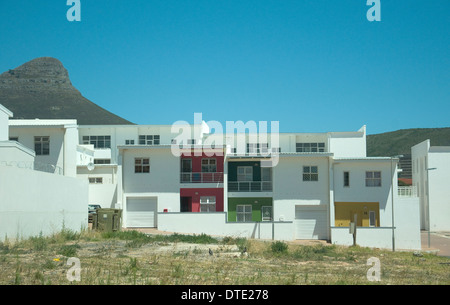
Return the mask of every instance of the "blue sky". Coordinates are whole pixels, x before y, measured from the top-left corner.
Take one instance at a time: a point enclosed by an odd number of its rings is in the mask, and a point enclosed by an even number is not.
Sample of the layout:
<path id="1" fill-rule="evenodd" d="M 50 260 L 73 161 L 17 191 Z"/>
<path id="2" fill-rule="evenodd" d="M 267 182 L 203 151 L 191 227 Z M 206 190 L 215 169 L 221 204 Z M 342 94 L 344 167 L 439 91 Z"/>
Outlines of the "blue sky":
<path id="1" fill-rule="evenodd" d="M 239 0 L 157 0 L 81 0 L 81 22 L 68 22 L 66 1 L 0 0 L 0 73 L 12 69 L 34 58 L 45 56 L 57 57 L 68 70 L 73 84 L 86 98 L 116 114 L 138 124 L 171 124 L 179 119 L 193 122 L 194 112 L 202 112 L 204 120 L 231 121 L 279 121 L 281 132 L 355 131 L 365 124 L 369 134 L 412 128 L 450 127 L 450 0 L 381 0 L 381 22 L 368 22 L 366 0 L 327 1 L 323 0 Z"/>

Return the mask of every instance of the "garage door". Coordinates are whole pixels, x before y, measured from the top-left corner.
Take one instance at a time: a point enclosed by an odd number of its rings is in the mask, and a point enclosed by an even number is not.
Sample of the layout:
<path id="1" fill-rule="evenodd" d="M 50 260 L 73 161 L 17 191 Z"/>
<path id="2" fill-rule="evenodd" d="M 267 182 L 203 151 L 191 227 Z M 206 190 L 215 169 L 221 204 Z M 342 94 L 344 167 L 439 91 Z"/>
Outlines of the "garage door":
<path id="1" fill-rule="evenodd" d="M 156 227 L 157 223 L 156 219 L 157 211 L 157 198 L 127 198 L 126 217 L 126 226 L 129 227 L 141 228 L 146 227 Z"/>
<path id="2" fill-rule="evenodd" d="M 295 228 L 296 232 L 296 239 L 328 239 L 328 231 L 327 212 L 325 207 L 309 206 L 297 206 L 296 209 Z"/>

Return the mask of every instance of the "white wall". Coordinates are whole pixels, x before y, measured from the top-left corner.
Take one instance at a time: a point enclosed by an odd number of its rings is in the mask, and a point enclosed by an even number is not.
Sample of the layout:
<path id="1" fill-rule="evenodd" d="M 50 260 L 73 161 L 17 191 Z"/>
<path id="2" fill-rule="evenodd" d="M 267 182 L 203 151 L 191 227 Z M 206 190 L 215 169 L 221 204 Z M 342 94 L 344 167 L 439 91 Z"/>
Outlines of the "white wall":
<path id="1" fill-rule="evenodd" d="M 428 156 L 428 164 L 429 168 L 436 168 L 429 171 L 430 217 L 430 227 L 431 231 L 450 231 L 450 190 L 449 186 L 450 176 L 450 147 L 435 147 L 431 146 Z"/>
<path id="2" fill-rule="evenodd" d="M 84 181 L 89 181 L 89 178 L 102 178 L 103 183 L 99 184 L 89 184 L 89 204 L 99 204 L 103 208 L 116 208 L 116 204 L 118 200 L 118 189 L 117 191 L 118 181 L 119 177 L 117 171 L 117 165 L 101 165 L 97 164 L 93 170 L 88 170 L 87 167 L 81 166 L 78 167 L 78 171 L 77 178 Z"/>
<path id="3" fill-rule="evenodd" d="M 328 157 L 290 156 L 285 156 L 281 155 L 277 166 L 273 167 L 273 191 L 274 213 L 274 219 L 279 220 L 281 216 L 287 221 L 291 221 L 295 219 L 295 205 L 329 205 L 329 188 Z M 319 176 L 318 181 L 303 181 L 303 166 L 318 166 L 318 170 Z"/>
<path id="4" fill-rule="evenodd" d="M 139 194 L 144 197 L 158 197 L 158 211 L 161 212 L 165 209 L 169 209 L 174 212 L 180 211 L 180 159 L 172 155 L 170 147 L 149 147 L 147 148 L 132 148 L 123 150 L 123 162 L 121 162 L 122 174 L 123 178 L 122 183 L 123 195 L 119 195 L 123 205 L 127 196 L 135 196 Z M 150 159 L 150 173 L 135 173 L 135 158 L 148 158 Z"/>
<path id="5" fill-rule="evenodd" d="M 50 155 L 36 155 L 35 161 L 46 164 L 51 164 L 63 168 L 64 166 L 63 156 L 64 156 L 63 144 L 64 136 L 64 130 L 61 128 L 56 129 L 42 128 L 36 128 L 35 130 L 31 128 L 21 128 L 12 126 L 10 129 L 10 137 L 18 137 L 19 142 L 30 149 L 34 151 L 34 136 L 50 136 Z"/>
<path id="6" fill-rule="evenodd" d="M 366 129 L 364 125 L 359 131 L 355 132 L 330 132 L 329 145 L 329 151 L 334 153 L 334 158 L 345 157 L 366 157 Z"/>
<path id="7" fill-rule="evenodd" d="M 334 202 L 379 202 L 380 214 L 380 226 L 391 226 L 392 220 L 392 206 L 391 187 L 393 186 L 394 190 L 393 194 L 397 194 L 397 179 L 392 177 L 396 171 L 396 165 L 395 161 L 391 164 L 391 160 L 365 160 L 358 159 L 354 160 L 336 160 L 333 166 L 333 175 L 334 185 L 333 193 L 334 199 L 330 209 L 330 216 L 331 226 L 334 226 L 334 222 L 335 218 L 334 213 Z M 381 171 L 381 187 L 365 187 L 365 179 L 366 171 Z M 343 183 L 345 170 L 350 173 L 350 187 L 344 187 Z"/>
<path id="8" fill-rule="evenodd" d="M 430 147 L 430 141 L 426 140 L 412 147 L 411 149 L 412 157 L 411 155 L 412 165 L 412 175 L 413 185 L 416 186 L 420 201 L 421 228 L 422 229 L 428 229 L 427 193 L 427 181 L 428 181 L 426 168 L 428 167 L 428 151 Z"/>
<path id="9" fill-rule="evenodd" d="M 7 239 L 24 238 L 41 234 L 47 235 L 61 231 L 64 223 L 65 228 L 76 231 L 87 227 L 88 189 L 87 182 L 75 178 L 12 167 L 0 166 L 0 239 L 9 238 Z"/>
<path id="10" fill-rule="evenodd" d="M 8 126 L 9 118 L 13 115 L 11 111 L 10 111 L 6 108 L 0 104 L 0 141 L 8 141 L 9 139 L 9 124 Z"/>
<path id="11" fill-rule="evenodd" d="M 364 227 L 358 227 L 356 235 L 356 244 L 363 247 L 379 248 L 401 250 L 421 250 L 420 224 L 419 219 L 419 203 L 418 198 L 403 198 L 395 200 L 394 205 L 394 224 L 395 228 L 393 232 L 392 227 L 378 227 L 374 228 Z M 353 244 L 353 237 L 350 233 L 348 227 L 331 227 L 331 242 L 334 244 L 349 246 Z"/>
<path id="12" fill-rule="evenodd" d="M 216 213 L 158 213 L 158 230 L 189 234 L 203 234 L 222 236 L 240 237 L 260 239 L 272 239 L 273 235 L 275 240 L 294 240 L 294 226 L 292 222 L 275 222 L 273 228 L 271 222 L 262 222 L 258 223 L 254 222 L 246 223 L 226 222 L 226 212 Z"/>

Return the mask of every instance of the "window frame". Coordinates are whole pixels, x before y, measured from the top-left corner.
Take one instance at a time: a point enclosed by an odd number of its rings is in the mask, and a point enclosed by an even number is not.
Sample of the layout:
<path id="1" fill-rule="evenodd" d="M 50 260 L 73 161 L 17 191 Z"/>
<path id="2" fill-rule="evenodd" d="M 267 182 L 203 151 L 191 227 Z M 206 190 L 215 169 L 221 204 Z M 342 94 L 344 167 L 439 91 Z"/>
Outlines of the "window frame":
<path id="1" fill-rule="evenodd" d="M 296 142 L 296 152 L 325 152 L 325 142 Z"/>
<path id="2" fill-rule="evenodd" d="M 94 149 L 110 149 L 111 147 L 111 136 L 109 135 L 87 135 L 82 137 L 83 146 L 84 145 L 94 145 Z M 100 146 L 99 143 L 104 143 Z"/>
<path id="3" fill-rule="evenodd" d="M 251 222 L 252 220 L 252 205 L 250 204 L 239 204 L 241 205 L 236 205 L 236 222 Z M 239 211 L 239 208 L 242 208 L 242 211 Z M 241 216 L 242 220 L 240 218 Z"/>
<path id="4" fill-rule="evenodd" d="M 34 148 L 36 156 L 46 156 L 50 155 L 50 136 L 35 136 L 34 139 Z"/>
<path id="5" fill-rule="evenodd" d="M 237 166 L 237 171 L 236 169 L 237 177 L 237 182 L 252 182 L 253 180 L 253 167 L 251 166 Z M 240 174 L 239 171 L 241 169 L 245 170 L 244 171 L 244 173 Z M 250 173 L 247 173 L 247 170 L 250 169 Z M 241 178 L 244 177 L 244 179 Z M 250 178 L 250 180 L 247 179 Z"/>
<path id="6" fill-rule="evenodd" d="M 103 184 L 103 177 L 89 177 L 88 180 L 89 180 L 89 184 Z"/>
<path id="7" fill-rule="evenodd" d="M 368 187 L 381 187 L 382 185 L 382 176 L 381 171 L 366 171 L 365 174 L 365 186 Z M 378 175 L 379 173 L 379 177 L 376 177 L 376 173 Z"/>
<path id="8" fill-rule="evenodd" d="M 318 166 L 316 165 L 306 165 L 304 166 L 303 167 L 303 181 L 306 182 L 317 182 L 319 181 L 319 177 Z M 315 171 L 312 170 L 315 169 Z"/>
<path id="9" fill-rule="evenodd" d="M 343 174 L 343 187 L 350 187 L 350 172 L 348 171 L 344 171 Z"/>
<path id="10" fill-rule="evenodd" d="M 150 158 L 146 157 L 136 157 L 135 160 L 135 173 L 141 174 L 146 174 L 150 173 Z"/>
<path id="11" fill-rule="evenodd" d="M 204 173 L 216 173 L 217 171 L 217 159 L 215 158 L 203 158 L 201 161 L 201 172 Z M 207 163 L 208 164 L 203 164 L 204 162 L 205 160 Z"/>
<path id="12" fill-rule="evenodd" d="M 160 135 L 139 135 L 138 137 L 138 141 L 139 145 L 160 145 Z"/>
<path id="13" fill-rule="evenodd" d="M 201 196 L 200 199 L 200 212 L 216 212 L 216 205 L 217 201 L 216 200 L 216 196 Z M 202 199 L 205 200 L 206 198 L 206 202 L 204 201 L 202 201 Z M 207 210 L 202 210 L 205 208 Z"/>

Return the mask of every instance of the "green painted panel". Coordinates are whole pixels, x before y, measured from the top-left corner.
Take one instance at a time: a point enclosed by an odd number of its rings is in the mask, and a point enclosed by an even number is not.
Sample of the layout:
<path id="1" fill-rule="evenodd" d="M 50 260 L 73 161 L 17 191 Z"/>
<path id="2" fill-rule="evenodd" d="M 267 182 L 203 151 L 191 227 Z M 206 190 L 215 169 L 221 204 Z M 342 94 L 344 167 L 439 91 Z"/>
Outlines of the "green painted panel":
<path id="1" fill-rule="evenodd" d="M 252 205 L 252 221 L 262 221 L 262 217 L 261 208 L 263 206 L 272 206 L 272 198 L 251 197 L 247 198 L 238 198 L 228 198 L 228 222 L 236 222 L 236 205 Z"/>
<path id="2" fill-rule="evenodd" d="M 260 161 L 247 161 L 243 162 L 228 162 L 228 181 L 237 181 L 237 167 L 240 166 L 251 166 L 253 169 L 253 181 L 261 181 L 261 172 Z"/>

